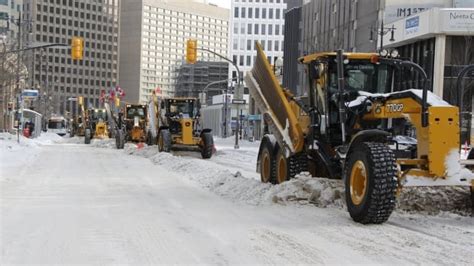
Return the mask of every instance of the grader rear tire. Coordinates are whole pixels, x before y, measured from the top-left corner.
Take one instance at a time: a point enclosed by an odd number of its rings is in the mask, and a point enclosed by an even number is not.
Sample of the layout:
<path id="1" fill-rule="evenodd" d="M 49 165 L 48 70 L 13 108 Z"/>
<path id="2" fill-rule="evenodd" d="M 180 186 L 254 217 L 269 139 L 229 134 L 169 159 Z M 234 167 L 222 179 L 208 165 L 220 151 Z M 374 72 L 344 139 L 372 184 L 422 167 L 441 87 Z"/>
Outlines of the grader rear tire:
<path id="1" fill-rule="evenodd" d="M 171 134 L 169 130 L 167 129 L 163 129 L 159 132 L 158 141 L 158 146 L 159 152 L 170 152 L 172 143 L 171 142 Z"/>
<path id="2" fill-rule="evenodd" d="M 275 183 L 275 175 L 276 177 L 275 168 L 275 162 L 274 149 L 273 145 L 269 142 L 263 142 L 261 147 L 260 158 L 259 156 L 260 164 L 260 168 L 259 170 L 262 184 L 263 183 Z"/>
<path id="3" fill-rule="evenodd" d="M 289 158 L 286 158 L 285 153 L 284 155 L 283 149 L 279 148 L 276 154 L 276 184 L 280 184 L 290 179 L 290 162 Z"/>
<path id="4" fill-rule="evenodd" d="M 85 144 L 90 144 L 91 142 L 92 135 L 91 131 L 92 130 L 88 128 L 86 129 L 85 130 Z"/>
<path id="5" fill-rule="evenodd" d="M 348 156 L 345 172 L 345 190 L 347 207 L 350 214 L 354 221 L 364 224 L 378 224 L 387 221 L 395 206 L 397 183 L 397 167 L 395 157 L 393 153 L 387 145 L 381 143 L 371 142 L 363 142 L 356 145 L 353 150 Z"/>
<path id="6" fill-rule="evenodd" d="M 203 142 L 201 149 L 201 154 L 203 159 L 208 159 L 212 157 L 212 153 L 214 145 L 213 137 L 211 133 L 210 132 L 206 132 L 201 134 L 202 144 Z"/>
<path id="7" fill-rule="evenodd" d="M 125 140 L 124 132 L 121 130 L 117 130 L 116 135 L 115 133 L 116 144 L 116 148 L 118 149 L 122 149 L 124 148 Z"/>

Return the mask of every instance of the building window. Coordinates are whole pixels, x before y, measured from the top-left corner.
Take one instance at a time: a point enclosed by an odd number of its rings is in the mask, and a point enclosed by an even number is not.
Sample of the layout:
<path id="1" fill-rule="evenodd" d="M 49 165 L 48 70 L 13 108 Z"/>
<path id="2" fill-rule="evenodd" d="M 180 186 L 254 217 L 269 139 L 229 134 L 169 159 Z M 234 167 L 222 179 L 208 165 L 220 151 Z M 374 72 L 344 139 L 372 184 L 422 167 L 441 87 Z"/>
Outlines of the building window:
<path id="1" fill-rule="evenodd" d="M 266 19 L 266 8 L 263 8 L 262 11 L 262 19 Z"/>
<path id="2" fill-rule="evenodd" d="M 254 34 L 257 35 L 259 34 L 259 24 L 255 24 L 254 30 Z"/>
<path id="3" fill-rule="evenodd" d="M 269 11 L 269 19 L 273 19 L 273 8 L 270 8 Z"/>
<path id="4" fill-rule="evenodd" d="M 275 35 L 279 35 L 280 33 L 280 25 L 275 25 Z"/>
<path id="5" fill-rule="evenodd" d="M 242 54 L 239 59 L 240 59 L 239 65 L 242 66 L 243 66 L 244 62 L 244 57 Z"/>
<path id="6" fill-rule="evenodd" d="M 252 34 L 252 24 L 248 23 L 250 24 L 247 24 L 247 34 Z"/>
<path id="7" fill-rule="evenodd" d="M 238 25 L 239 27 L 238 23 L 236 23 L 234 24 L 234 28 L 233 32 L 234 34 L 238 34 Z"/>
<path id="8" fill-rule="evenodd" d="M 252 41 L 251 40 L 247 40 L 247 50 L 249 50 L 249 52 L 252 48 Z"/>
<path id="9" fill-rule="evenodd" d="M 264 35 L 266 34 L 266 26 L 267 25 L 263 24 L 261 26 L 261 34 Z"/>
<path id="10" fill-rule="evenodd" d="M 256 17 L 258 20 L 260 13 L 259 11 L 261 10 L 259 8 L 255 8 L 255 19 Z"/>
<path id="11" fill-rule="evenodd" d="M 233 40 L 233 49 L 236 50 L 238 49 L 238 41 L 235 37 Z"/>
<path id="12" fill-rule="evenodd" d="M 248 18 L 252 18 L 253 16 L 253 9 L 252 8 L 248 8 Z"/>
<path id="13" fill-rule="evenodd" d="M 241 18 L 245 18 L 246 16 L 245 17 L 246 13 L 246 9 L 247 8 L 243 7 L 241 9 Z"/>
<path id="14" fill-rule="evenodd" d="M 235 7 L 234 10 L 234 17 L 237 18 L 239 17 L 239 14 L 238 7 Z"/>
<path id="15" fill-rule="evenodd" d="M 268 35 L 273 35 L 273 25 L 269 24 L 271 25 L 268 25 Z"/>
<path id="16" fill-rule="evenodd" d="M 247 66 L 251 66 L 251 56 L 247 56 L 246 59 L 246 64 Z"/>
<path id="17" fill-rule="evenodd" d="M 276 9 L 276 19 L 280 19 L 280 9 Z"/>

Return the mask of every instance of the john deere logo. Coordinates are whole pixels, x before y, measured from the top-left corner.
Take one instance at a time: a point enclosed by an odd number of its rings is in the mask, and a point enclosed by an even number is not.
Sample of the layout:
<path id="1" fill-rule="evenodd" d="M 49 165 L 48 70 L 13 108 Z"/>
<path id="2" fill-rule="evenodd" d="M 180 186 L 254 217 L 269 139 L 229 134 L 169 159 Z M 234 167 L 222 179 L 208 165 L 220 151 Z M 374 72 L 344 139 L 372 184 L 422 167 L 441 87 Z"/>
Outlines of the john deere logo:
<path id="1" fill-rule="evenodd" d="M 380 105 L 377 105 L 375 109 L 375 113 L 378 114 L 379 114 L 383 111 L 382 110 Z"/>
<path id="2" fill-rule="evenodd" d="M 185 125 L 187 127 L 188 127 L 192 124 L 190 122 L 186 122 Z"/>

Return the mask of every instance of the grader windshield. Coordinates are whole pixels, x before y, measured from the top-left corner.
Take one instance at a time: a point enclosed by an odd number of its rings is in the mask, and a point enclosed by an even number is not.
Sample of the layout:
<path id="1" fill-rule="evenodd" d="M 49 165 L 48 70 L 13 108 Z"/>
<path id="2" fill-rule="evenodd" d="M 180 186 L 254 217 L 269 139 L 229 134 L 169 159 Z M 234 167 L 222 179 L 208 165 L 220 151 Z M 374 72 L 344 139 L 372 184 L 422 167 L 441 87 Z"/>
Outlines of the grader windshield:
<path id="1" fill-rule="evenodd" d="M 386 93 L 390 91 L 391 78 L 390 73 L 390 67 L 385 64 L 374 64 L 367 60 L 350 60 L 344 67 L 345 90 L 365 91 L 371 93 Z M 328 65 L 329 71 L 329 88 L 331 92 L 337 91 L 337 74 L 336 63 Z"/>
<path id="2" fill-rule="evenodd" d="M 169 100 L 167 113 L 168 113 L 172 116 L 177 115 L 181 115 L 186 118 L 191 118 L 194 116 L 195 102 L 194 100 L 190 99 L 172 99 L 170 100 Z"/>

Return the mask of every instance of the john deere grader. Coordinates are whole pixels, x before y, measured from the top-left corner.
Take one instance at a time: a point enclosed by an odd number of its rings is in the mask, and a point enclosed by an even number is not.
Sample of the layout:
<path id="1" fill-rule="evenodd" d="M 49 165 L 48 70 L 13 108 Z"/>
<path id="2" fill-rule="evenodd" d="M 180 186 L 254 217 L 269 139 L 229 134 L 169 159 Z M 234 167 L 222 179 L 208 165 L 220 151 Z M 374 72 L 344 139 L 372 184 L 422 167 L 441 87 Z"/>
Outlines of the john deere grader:
<path id="1" fill-rule="evenodd" d="M 389 56 L 383 56 L 373 53 L 346 53 L 342 51 L 312 54 L 299 59 L 306 68 L 307 98 L 297 98 L 288 90 L 281 88 L 259 44 L 257 44 L 257 58 L 253 68 L 244 78 L 258 109 L 262 111 L 267 130 L 261 141 L 256 168 L 263 182 L 282 183 L 302 171 L 309 171 L 314 177 L 344 178 L 347 208 L 353 220 L 365 224 L 386 222 L 395 207 L 396 196 L 403 186 L 418 186 L 455 185 L 472 186 L 472 173 L 459 165 L 459 112 L 457 107 L 450 105 L 428 91 L 426 74 L 422 68 L 412 62 Z M 424 88 L 399 91 L 394 87 L 393 73 L 398 69 L 416 72 L 425 79 Z"/>
<path id="2" fill-rule="evenodd" d="M 194 98 L 169 98 L 160 100 L 160 107 L 158 125 L 158 146 L 160 152 L 168 152 L 172 149 L 199 151 L 203 159 L 211 158 L 213 151 L 214 144 L 211 129 L 202 128 L 200 121 L 200 104 L 198 99 Z"/>

